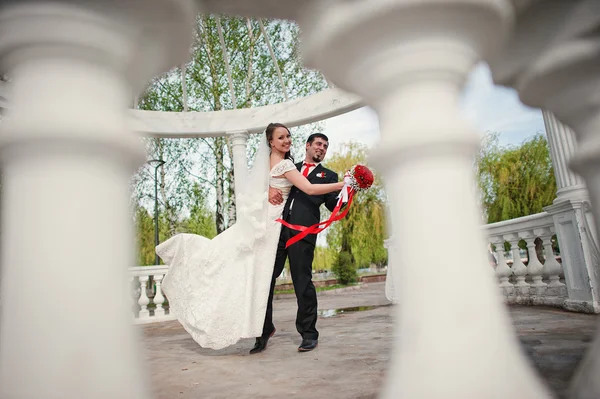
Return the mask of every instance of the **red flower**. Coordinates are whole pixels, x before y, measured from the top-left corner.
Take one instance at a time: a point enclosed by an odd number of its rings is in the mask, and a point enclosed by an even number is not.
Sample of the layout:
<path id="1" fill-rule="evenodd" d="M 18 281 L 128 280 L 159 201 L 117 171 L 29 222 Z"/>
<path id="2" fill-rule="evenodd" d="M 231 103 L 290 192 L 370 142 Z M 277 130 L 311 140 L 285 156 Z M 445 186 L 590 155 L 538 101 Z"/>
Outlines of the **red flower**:
<path id="1" fill-rule="evenodd" d="M 374 176 L 370 169 L 363 165 L 356 165 L 349 171 L 353 179 L 353 185 L 356 190 L 364 190 L 370 188 L 374 180 Z"/>

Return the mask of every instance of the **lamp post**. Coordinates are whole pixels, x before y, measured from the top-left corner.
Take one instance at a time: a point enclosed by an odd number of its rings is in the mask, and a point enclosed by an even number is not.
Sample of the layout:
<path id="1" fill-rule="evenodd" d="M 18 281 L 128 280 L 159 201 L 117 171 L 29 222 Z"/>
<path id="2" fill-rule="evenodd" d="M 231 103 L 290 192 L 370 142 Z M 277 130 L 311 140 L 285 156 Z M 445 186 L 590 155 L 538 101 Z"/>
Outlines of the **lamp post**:
<path id="1" fill-rule="evenodd" d="M 155 190 L 154 191 L 154 198 L 155 202 L 154 207 L 154 212 L 155 234 L 155 248 L 159 243 L 159 238 L 158 215 L 158 179 L 157 172 L 159 167 L 165 164 L 165 161 L 158 159 L 154 159 L 147 161 L 147 163 L 154 166 L 155 171 L 154 172 L 155 181 L 154 186 Z M 160 262 L 159 257 L 155 252 L 155 265 L 159 265 Z"/>

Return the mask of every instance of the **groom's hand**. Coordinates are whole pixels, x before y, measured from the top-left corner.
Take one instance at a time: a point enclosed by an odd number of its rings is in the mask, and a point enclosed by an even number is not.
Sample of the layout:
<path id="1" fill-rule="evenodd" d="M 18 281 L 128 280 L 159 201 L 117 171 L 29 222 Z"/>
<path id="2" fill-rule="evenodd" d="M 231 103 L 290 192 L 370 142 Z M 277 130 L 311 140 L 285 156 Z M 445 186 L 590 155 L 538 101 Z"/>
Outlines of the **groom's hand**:
<path id="1" fill-rule="evenodd" d="M 279 189 L 276 189 L 272 187 L 269 187 L 269 202 L 273 205 L 279 205 L 283 202 L 283 198 L 282 193 Z"/>

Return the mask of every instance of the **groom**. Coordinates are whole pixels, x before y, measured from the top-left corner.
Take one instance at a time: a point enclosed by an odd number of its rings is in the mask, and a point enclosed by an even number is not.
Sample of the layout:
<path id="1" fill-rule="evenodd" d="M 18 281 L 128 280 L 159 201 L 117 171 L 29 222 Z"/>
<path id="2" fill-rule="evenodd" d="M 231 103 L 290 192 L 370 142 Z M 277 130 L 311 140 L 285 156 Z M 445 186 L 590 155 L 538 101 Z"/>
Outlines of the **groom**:
<path id="1" fill-rule="evenodd" d="M 312 234 L 286 248 L 286 242 L 299 232 L 282 226 L 274 267 L 262 336 L 257 338 L 255 345 L 250 354 L 259 353 L 266 349 L 268 340 L 275 333 L 275 327 L 272 320 L 273 304 L 273 296 L 276 279 L 283 271 L 286 259 L 289 259 L 290 269 L 298 306 L 296 321 L 296 327 L 302 338 L 302 342 L 297 351 L 302 352 L 311 351 L 317 346 L 319 333 L 316 328 L 317 314 L 317 295 L 312 279 L 312 265 L 317 236 Z M 336 205 L 338 193 L 331 193 L 323 195 L 310 196 L 293 186 L 283 210 L 282 219 L 293 225 L 310 226 L 320 222 L 320 207 L 323 203 L 331 212 Z M 328 148 L 328 137 L 321 133 L 314 133 L 309 136 L 306 143 L 306 154 L 304 162 L 297 163 L 295 167 L 313 184 L 333 183 L 338 182 L 337 174 L 321 165 Z M 281 204 L 283 200 L 280 190 L 269 188 L 269 201 L 275 205 Z"/>

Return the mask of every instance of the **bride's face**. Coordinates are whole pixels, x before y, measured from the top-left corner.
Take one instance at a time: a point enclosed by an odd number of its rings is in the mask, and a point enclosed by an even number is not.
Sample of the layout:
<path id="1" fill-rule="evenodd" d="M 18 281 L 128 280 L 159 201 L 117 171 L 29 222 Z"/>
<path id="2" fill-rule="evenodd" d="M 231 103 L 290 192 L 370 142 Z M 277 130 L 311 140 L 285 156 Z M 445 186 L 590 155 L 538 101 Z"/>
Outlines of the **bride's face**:
<path id="1" fill-rule="evenodd" d="M 291 136 L 287 129 L 281 127 L 277 127 L 273 132 L 273 137 L 271 141 L 271 147 L 279 152 L 284 153 L 290 151 L 292 141 L 291 140 Z"/>

